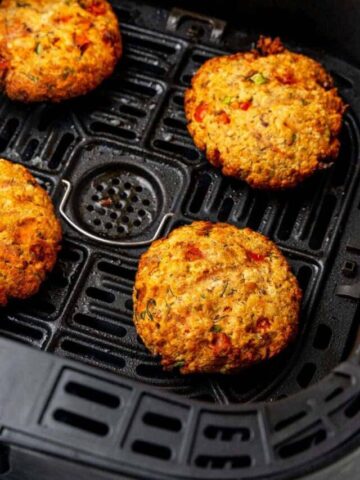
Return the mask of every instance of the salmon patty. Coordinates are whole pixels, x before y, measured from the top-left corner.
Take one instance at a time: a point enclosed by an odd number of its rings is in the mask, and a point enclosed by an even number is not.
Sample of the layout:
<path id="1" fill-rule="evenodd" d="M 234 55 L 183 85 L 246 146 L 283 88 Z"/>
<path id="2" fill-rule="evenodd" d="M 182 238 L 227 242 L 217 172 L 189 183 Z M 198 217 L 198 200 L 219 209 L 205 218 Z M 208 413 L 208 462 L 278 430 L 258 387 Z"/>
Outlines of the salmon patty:
<path id="1" fill-rule="evenodd" d="M 22 166 L 21 166 L 0 158 L 0 306 L 5 306 L 9 298 L 15 298 L 24 299 L 36 293 L 45 277 L 55 264 L 61 238 L 61 229 L 60 224 L 55 215 L 52 203 L 48 195 L 39 185 L 33 176 Z"/>
<path id="2" fill-rule="evenodd" d="M 24 102 L 52 101 L 57 102 L 84 94 L 95 88 L 106 78 L 111 75 L 122 52 L 121 38 L 117 19 L 109 3 L 105 0 L 2 0 L 0 7 L 0 80 L 2 88 L 9 98 Z"/>
<path id="3" fill-rule="evenodd" d="M 209 161 L 215 166 L 221 168 L 223 174 L 244 180 L 254 188 L 277 189 L 293 187 L 317 170 L 329 167 L 338 155 L 340 144 L 338 137 L 341 127 L 343 114 L 346 108 L 336 89 L 330 76 L 319 63 L 308 57 L 285 49 L 280 40 L 260 37 L 257 50 L 214 58 L 205 62 L 194 76 L 185 96 L 185 110 L 189 131 L 199 149 L 204 150 Z"/>
<path id="4" fill-rule="evenodd" d="M 172 231 L 168 237 L 154 242 L 146 253 L 142 255 L 136 277 L 133 295 L 134 309 L 134 320 L 138 333 L 152 354 L 161 356 L 161 363 L 167 369 L 179 367 L 182 374 L 201 372 L 232 373 L 278 354 L 293 340 L 297 333 L 301 291 L 295 278 L 285 258 L 272 241 L 248 228 L 240 229 L 228 224 L 199 221 Z"/>

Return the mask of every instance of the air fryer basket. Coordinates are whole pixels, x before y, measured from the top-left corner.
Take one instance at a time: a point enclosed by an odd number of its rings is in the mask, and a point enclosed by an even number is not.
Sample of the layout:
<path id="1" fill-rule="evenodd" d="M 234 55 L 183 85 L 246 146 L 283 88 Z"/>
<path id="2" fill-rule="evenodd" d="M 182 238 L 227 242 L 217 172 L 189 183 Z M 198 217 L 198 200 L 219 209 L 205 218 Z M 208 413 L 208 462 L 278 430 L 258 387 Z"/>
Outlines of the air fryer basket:
<path id="1" fill-rule="evenodd" d="M 360 233 L 359 142 L 360 72 L 353 64 L 323 48 L 287 38 L 289 47 L 317 58 L 331 72 L 344 99 L 350 106 L 345 116 L 340 157 L 332 168 L 319 173 L 293 191 L 270 193 L 252 190 L 245 183 L 221 176 L 195 147 L 187 132 L 182 98 L 195 70 L 209 57 L 251 47 L 258 33 L 250 28 L 236 29 L 219 20 L 177 8 L 170 9 L 130 0 L 113 1 L 121 23 L 126 52 L 114 75 L 92 94 L 60 105 L 20 105 L 2 98 L 0 113 L 0 155 L 26 165 L 51 194 L 64 223 L 64 242 L 57 266 L 36 296 L 24 302 L 12 301 L 3 313 L 0 325 L 0 477 L 28 479 L 105 478 L 189 478 L 247 479 L 254 478 L 299 478 L 335 462 L 359 447 L 360 373 L 357 327 L 358 322 Z M 277 358 L 235 376 L 183 376 L 163 371 L 158 360 L 148 353 L 133 327 L 131 291 L 139 257 L 153 238 L 199 218 L 226 222 L 255 229 L 275 240 L 289 260 L 304 291 L 300 331 L 297 341 Z M 346 471 L 359 471 L 360 461 L 351 459 Z M 332 478 L 329 470 L 323 477 Z"/>

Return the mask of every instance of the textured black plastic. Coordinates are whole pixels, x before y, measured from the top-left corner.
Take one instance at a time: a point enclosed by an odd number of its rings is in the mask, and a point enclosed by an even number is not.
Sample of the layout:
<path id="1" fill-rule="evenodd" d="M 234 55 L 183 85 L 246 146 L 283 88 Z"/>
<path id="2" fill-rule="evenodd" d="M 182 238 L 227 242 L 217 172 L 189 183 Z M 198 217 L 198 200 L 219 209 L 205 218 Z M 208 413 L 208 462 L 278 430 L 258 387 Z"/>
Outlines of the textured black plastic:
<path id="1" fill-rule="evenodd" d="M 249 49 L 254 39 L 253 32 L 228 30 L 212 37 L 213 22 L 187 13 L 168 31 L 168 11 L 126 0 L 113 2 L 122 24 L 125 54 L 114 75 L 92 94 L 60 105 L 23 106 L 2 98 L 0 113 L 0 155 L 26 165 L 51 194 L 57 207 L 64 193 L 62 178 L 71 181 L 73 189 L 65 212 L 84 230 L 107 239 L 141 241 L 152 237 L 165 213 L 175 214 L 162 233 L 197 219 L 224 221 L 258 230 L 277 242 L 289 260 L 304 291 L 300 333 L 295 344 L 277 358 L 235 376 L 184 376 L 163 371 L 157 359 L 150 356 L 138 337 L 132 321 L 131 293 L 138 260 L 145 248 L 116 248 L 92 241 L 64 223 L 64 244 L 57 266 L 36 296 L 24 302 L 11 302 L 2 315 L 0 335 L 57 355 L 47 355 L 1 340 L 0 371 L 5 377 L 0 396 L 5 401 L 0 413 L 3 442 L 28 447 L 30 437 L 34 448 L 67 456 L 76 451 L 79 458 L 100 468 L 104 460 L 107 468 L 149 479 L 173 474 L 179 478 L 261 478 L 270 474 L 286 479 L 330 460 L 329 453 L 335 450 L 340 454 L 347 441 L 358 434 L 360 403 L 359 368 L 357 358 L 350 355 L 357 344 L 359 277 L 359 157 L 360 71 L 330 54 L 292 44 L 292 48 L 313 55 L 333 73 L 342 96 L 349 104 L 344 123 L 341 154 L 337 163 L 290 192 L 270 193 L 255 191 L 242 182 L 223 177 L 218 170 L 212 169 L 187 134 L 182 98 L 193 73 L 206 59 L 233 49 Z M 0 448 L 0 474 L 3 454 Z M 13 406 L 5 399 L 11 395 Z M 6 470 L 7 451 L 3 453 Z M 22 411 L 16 418 L 15 407 Z M 11 369 L 12 381 L 6 381 Z"/>

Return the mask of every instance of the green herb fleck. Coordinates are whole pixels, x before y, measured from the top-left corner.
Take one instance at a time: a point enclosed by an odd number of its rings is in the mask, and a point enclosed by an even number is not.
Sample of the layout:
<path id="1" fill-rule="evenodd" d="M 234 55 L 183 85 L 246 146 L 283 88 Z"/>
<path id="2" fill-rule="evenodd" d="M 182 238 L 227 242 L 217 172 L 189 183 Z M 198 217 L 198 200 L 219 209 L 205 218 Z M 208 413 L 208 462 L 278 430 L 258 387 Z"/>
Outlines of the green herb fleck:
<path id="1" fill-rule="evenodd" d="M 222 327 L 219 325 L 215 325 L 211 327 L 211 332 L 218 333 L 220 333 L 222 331 Z"/>
<path id="2" fill-rule="evenodd" d="M 295 133 L 293 133 L 289 139 L 287 143 L 289 146 L 293 145 L 296 141 L 297 137 L 297 134 Z"/>
<path id="3" fill-rule="evenodd" d="M 37 55 L 41 55 L 42 51 L 43 51 L 43 47 L 40 42 L 37 42 L 35 46 L 34 50 Z"/>
<path id="4" fill-rule="evenodd" d="M 185 365 L 185 361 L 184 360 L 180 360 L 173 364 L 173 368 L 180 368 L 184 366 Z"/>
<path id="5" fill-rule="evenodd" d="M 27 77 L 28 78 L 33 82 L 38 82 L 39 78 L 38 80 L 38 77 L 31 74 L 25 73 L 25 74 Z"/>
<path id="6" fill-rule="evenodd" d="M 267 83 L 268 81 L 268 80 L 261 72 L 257 72 L 259 73 L 256 73 L 250 77 L 250 80 L 257 85 L 261 85 Z"/>
<path id="7" fill-rule="evenodd" d="M 156 306 L 156 302 L 155 299 L 151 298 L 150 298 L 147 303 L 146 309 L 146 313 L 150 320 L 152 321 L 154 318 L 152 313 L 150 309 Z"/>
<path id="8" fill-rule="evenodd" d="M 172 287 L 168 287 L 167 292 L 168 293 L 174 297 L 176 297 L 176 296 L 173 292 L 171 288 Z"/>
<path id="9" fill-rule="evenodd" d="M 227 288 L 229 284 L 229 283 L 228 279 L 227 282 L 226 280 L 222 291 L 220 295 L 220 297 L 223 297 L 225 295 Z"/>
<path id="10" fill-rule="evenodd" d="M 305 99 L 302 99 L 300 100 L 303 106 L 306 106 L 310 104 L 310 103 L 309 101 Z"/>

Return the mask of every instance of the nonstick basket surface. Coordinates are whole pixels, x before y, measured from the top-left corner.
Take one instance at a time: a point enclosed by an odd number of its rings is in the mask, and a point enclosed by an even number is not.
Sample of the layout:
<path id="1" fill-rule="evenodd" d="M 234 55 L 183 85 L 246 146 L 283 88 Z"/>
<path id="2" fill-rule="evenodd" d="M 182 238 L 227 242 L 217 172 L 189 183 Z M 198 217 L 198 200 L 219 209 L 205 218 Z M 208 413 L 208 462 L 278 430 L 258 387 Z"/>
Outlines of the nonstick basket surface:
<path id="1" fill-rule="evenodd" d="M 353 419 L 360 411 L 359 369 L 356 358 L 337 367 L 355 349 L 360 288 L 357 267 L 360 252 L 359 227 L 359 156 L 360 72 L 347 63 L 315 48 L 303 50 L 298 44 L 288 46 L 317 58 L 333 75 L 342 96 L 350 106 L 344 120 L 340 158 L 333 167 L 319 173 L 292 191 L 269 193 L 252 190 L 243 182 L 226 178 L 208 164 L 187 133 L 183 107 L 184 92 L 197 68 L 208 58 L 228 52 L 230 43 L 239 50 L 250 49 L 256 37 L 252 32 L 234 32 L 229 41 L 218 22 L 176 12 L 166 24 L 167 11 L 131 2 L 113 2 L 122 24 L 125 53 L 114 75 L 92 94 L 60 105 L 21 105 L 2 98 L 0 113 L 0 155 L 27 166 L 54 198 L 57 209 L 64 198 L 67 179 L 70 189 L 63 209 L 75 228 L 64 220 L 64 243 L 57 266 L 36 296 L 24 302 L 14 301 L 2 312 L 0 335 L 78 362 L 78 373 L 68 369 L 58 378 L 40 422 L 53 432 L 80 432 L 78 442 L 86 449 L 88 436 L 106 442 L 112 417 L 101 419 L 102 409 L 114 413 L 129 401 L 131 390 L 126 379 L 136 380 L 144 396 L 132 408 L 132 430 L 118 443 L 129 450 L 128 461 L 135 463 L 139 455 L 150 469 L 162 471 L 170 461 L 175 474 L 225 478 L 239 477 L 239 472 L 252 478 L 270 471 L 274 473 L 326 457 L 325 452 L 341 445 L 357 432 Z M 286 255 L 304 291 L 300 332 L 294 345 L 274 359 L 235 376 L 182 376 L 176 372 L 163 372 L 158 359 L 151 357 L 137 335 L 132 320 L 132 287 L 139 257 L 148 247 L 118 246 L 114 242 L 143 242 L 197 219 L 228 222 L 240 227 L 248 226 L 272 238 Z M 59 405 L 59 398 L 77 398 L 79 411 Z M 106 385 L 104 370 L 115 374 L 116 392 Z M 81 401 L 96 403 L 92 414 L 83 415 Z M 84 363 L 101 368 L 83 377 Z M 253 402 L 259 400 L 272 401 L 286 399 L 267 406 Z M 149 387 L 158 387 L 157 393 L 146 394 Z M 205 401 L 202 407 L 192 399 Z M 100 389 L 104 396 L 95 400 Z M 166 221 L 167 213 L 175 214 Z"/>

